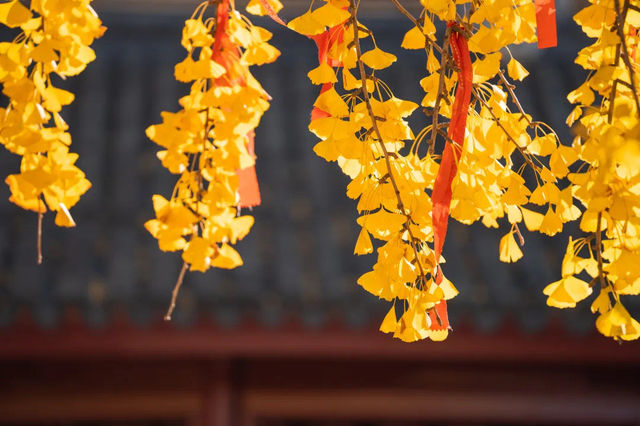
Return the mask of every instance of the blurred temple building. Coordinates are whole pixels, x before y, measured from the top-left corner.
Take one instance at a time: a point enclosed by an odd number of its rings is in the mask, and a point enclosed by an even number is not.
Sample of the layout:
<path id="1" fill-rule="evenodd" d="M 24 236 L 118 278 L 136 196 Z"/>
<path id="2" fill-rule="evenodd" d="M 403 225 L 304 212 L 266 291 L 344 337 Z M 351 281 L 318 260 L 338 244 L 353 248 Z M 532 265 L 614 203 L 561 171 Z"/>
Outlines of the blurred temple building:
<path id="1" fill-rule="evenodd" d="M 373 256 L 357 257 L 352 254 L 357 235 L 355 203 L 344 195 L 348 180 L 337 167 L 314 155 L 315 137 L 306 129 L 317 90 L 305 76 L 317 64 L 314 43 L 260 17 L 254 20 L 274 32 L 274 44 L 284 52 L 278 62 L 255 69 L 255 74 L 274 99 L 257 132 L 256 147 L 263 204 L 254 210 L 256 225 L 238 248 L 246 264 L 234 271 L 188 272 L 172 323 L 162 321 L 181 263 L 178 254 L 161 252 L 142 224 L 153 215 L 151 197 L 154 192 L 168 196 L 176 180 L 156 160 L 157 147 L 143 135 L 147 125 L 160 122 L 160 110 L 176 111 L 187 86 L 173 80 L 173 66 L 185 56 L 179 43 L 183 21 L 197 3 L 171 0 L 101 0 L 95 4 L 109 30 L 95 45 L 97 58 L 82 75 L 63 83 L 76 94 L 76 101 L 63 112 L 73 135 L 79 165 L 94 185 L 72 211 L 78 227 L 58 230 L 50 216 L 44 216 L 44 265 L 35 265 L 37 217 L 9 203 L 7 186 L 0 186 L 0 424 L 31 426 L 101 426 L 238 425 L 285 426 L 532 425 L 640 425 L 640 344 L 617 344 L 597 334 L 588 301 L 566 312 L 546 306 L 542 288 L 560 277 L 560 265 L 569 232 L 550 239 L 526 233 L 525 258 L 515 264 L 501 264 L 498 259 L 498 240 L 507 231 L 463 226 L 452 221 L 445 247 L 445 272 L 461 292 L 449 305 L 454 330 L 445 342 L 402 343 L 376 330 L 389 305 L 361 289 L 355 282 L 374 262 Z M 572 137 L 564 122 L 571 108 L 564 96 L 586 77 L 572 59 L 587 41 L 570 18 L 577 2 L 559 0 L 559 48 L 538 51 L 534 45 L 511 50 L 532 74 L 517 90 L 523 106 L 537 119 L 548 122 L 568 144 Z M 398 45 L 411 24 L 382 0 L 361 2 L 371 18 L 363 20 L 374 32 L 382 48 L 398 54 L 400 61 L 382 76 L 399 97 L 419 101 L 423 95 L 418 83 L 426 63 L 422 52 L 402 52 Z M 2 150 L 0 160 L 5 176 L 18 170 L 18 158 Z M 628 299 L 629 309 L 638 314 L 640 304 Z M 302 1 L 290 1 L 292 9 L 305 7 Z"/>

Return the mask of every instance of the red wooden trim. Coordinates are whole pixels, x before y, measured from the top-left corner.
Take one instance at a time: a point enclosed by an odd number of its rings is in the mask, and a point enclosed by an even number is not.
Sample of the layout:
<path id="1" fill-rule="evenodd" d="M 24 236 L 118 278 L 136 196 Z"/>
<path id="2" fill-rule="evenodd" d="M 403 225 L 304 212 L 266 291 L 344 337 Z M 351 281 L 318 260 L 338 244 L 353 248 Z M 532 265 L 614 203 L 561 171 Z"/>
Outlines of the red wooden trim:
<path id="1" fill-rule="evenodd" d="M 274 330 L 248 324 L 229 329 L 221 329 L 211 324 L 201 324 L 190 328 L 180 329 L 163 323 L 146 329 L 138 329 L 124 323 L 119 324 L 103 330 L 90 329 L 81 324 L 66 325 L 56 330 L 46 331 L 31 327 L 17 327 L 0 331 L 0 360 L 23 359 L 115 358 L 160 359 L 213 359 L 239 357 L 342 358 L 415 360 L 548 362 L 559 363 L 605 363 L 618 362 L 636 364 L 640 362 L 640 344 L 632 342 L 621 345 L 596 334 L 581 338 L 571 337 L 558 328 L 547 329 L 544 333 L 525 335 L 509 326 L 493 334 L 479 334 L 471 328 L 458 326 L 444 343 L 425 341 L 409 344 L 398 341 L 373 329 L 350 330 L 339 327 L 311 330 L 297 324 L 284 325 Z"/>

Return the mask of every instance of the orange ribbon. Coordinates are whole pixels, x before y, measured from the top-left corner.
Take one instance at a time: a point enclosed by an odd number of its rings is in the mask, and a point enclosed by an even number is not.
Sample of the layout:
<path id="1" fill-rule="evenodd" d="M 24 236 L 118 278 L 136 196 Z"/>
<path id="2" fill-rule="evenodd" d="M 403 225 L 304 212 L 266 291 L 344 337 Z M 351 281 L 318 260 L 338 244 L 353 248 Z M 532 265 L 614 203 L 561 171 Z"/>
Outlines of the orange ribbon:
<path id="1" fill-rule="evenodd" d="M 432 213 L 434 236 L 434 252 L 437 269 L 435 280 L 438 285 L 442 282 L 442 274 L 439 261 L 446 236 L 452 193 L 451 185 L 457 173 L 457 165 L 462 152 L 473 80 L 472 64 L 466 39 L 457 23 L 451 21 L 446 24 L 452 29 L 450 37 L 450 47 L 454 61 L 458 69 L 458 83 L 448 130 L 448 135 L 432 194 L 433 209 Z M 442 299 L 429 314 L 432 323 L 431 330 L 447 329 L 449 325 L 446 307 L 446 301 Z"/>
<path id="2" fill-rule="evenodd" d="M 535 0 L 536 19 L 538 38 L 538 48 L 540 49 L 558 46 L 557 45 L 557 30 L 556 15 L 555 0 Z"/>

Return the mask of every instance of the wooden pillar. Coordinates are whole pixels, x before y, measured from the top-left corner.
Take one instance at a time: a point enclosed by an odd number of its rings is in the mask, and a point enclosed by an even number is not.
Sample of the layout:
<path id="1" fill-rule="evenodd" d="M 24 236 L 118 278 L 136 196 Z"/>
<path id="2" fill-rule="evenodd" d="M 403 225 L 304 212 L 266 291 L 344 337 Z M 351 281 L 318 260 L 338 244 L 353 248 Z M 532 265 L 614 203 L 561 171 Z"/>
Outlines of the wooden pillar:
<path id="1" fill-rule="evenodd" d="M 201 410 L 197 418 L 192 424 L 199 426 L 235 426 L 238 421 L 238 387 L 237 378 L 232 363 L 228 360 L 222 360 L 205 364 L 202 369 L 203 388 Z"/>

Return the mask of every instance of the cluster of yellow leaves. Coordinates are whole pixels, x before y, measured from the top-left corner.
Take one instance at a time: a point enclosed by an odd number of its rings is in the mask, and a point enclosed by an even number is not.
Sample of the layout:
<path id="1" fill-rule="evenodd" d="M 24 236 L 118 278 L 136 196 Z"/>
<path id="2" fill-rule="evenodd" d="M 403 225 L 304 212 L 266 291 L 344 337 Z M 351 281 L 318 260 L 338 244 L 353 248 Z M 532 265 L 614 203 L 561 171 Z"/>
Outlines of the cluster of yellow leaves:
<path id="1" fill-rule="evenodd" d="M 450 215 L 466 225 L 480 220 L 487 227 L 498 227 L 498 219 L 506 216 L 512 226 L 510 231 L 500 242 L 500 259 L 506 262 L 516 261 L 523 256 L 514 238 L 515 226 L 523 221 L 527 228 L 552 236 L 561 231 L 564 223 L 577 217 L 579 211 L 572 203 L 571 190 L 559 190 L 557 182 L 568 173 L 568 166 L 578 158 L 574 148 L 560 145 L 556 136 L 543 123 L 535 122 L 521 110 L 511 110 L 520 105 L 514 95 L 513 88 L 501 66 L 502 54 L 512 44 L 535 42 L 535 9 L 532 1 L 486 0 L 479 2 L 464 22 L 469 31 L 468 46 L 475 59 L 473 63 L 473 85 L 472 107 L 469 111 L 465 144 L 459 163 L 458 177 L 454 181 Z M 414 27 L 405 36 L 403 43 L 405 48 L 427 49 L 427 76 L 419 82 L 426 93 L 421 105 L 432 110 L 434 116 L 451 117 L 456 73 L 441 72 L 443 61 L 437 60 L 433 43 L 427 41 L 435 32 L 434 17 L 449 19 L 445 11 L 450 9 L 435 6 L 438 2 L 425 2 L 424 20 L 421 27 Z M 517 149 L 517 155 L 535 174 L 535 187 L 530 188 L 522 175 L 524 168 L 514 168 L 513 156 Z M 515 80 L 523 80 L 529 73 L 512 56 L 507 66 L 508 76 Z M 433 129 L 431 125 L 420 132 L 416 141 L 416 151 Z M 528 204 L 542 206 L 543 214 L 522 206 Z M 412 41 L 418 33 L 422 36 L 420 40 Z"/>
<path id="2" fill-rule="evenodd" d="M 0 23 L 20 31 L 12 42 L 0 42 L 0 81 L 3 93 L 8 99 L 8 107 L 0 109 L 0 142 L 11 152 L 22 156 L 20 173 L 9 175 L 6 180 L 11 190 L 10 200 L 22 208 L 42 213 L 49 209 L 56 212 L 55 223 L 60 226 L 76 226 L 69 210 L 91 186 L 82 171 L 74 165 L 78 155 L 68 151 L 72 140 L 67 125 L 60 115 L 62 107 L 71 103 L 75 99 L 72 93 L 54 86 L 52 77 L 56 75 L 62 79 L 79 74 L 96 57 L 89 45 L 106 30 L 95 12 L 90 6 L 91 0 L 32 0 L 29 9 L 17 0 L 0 4 Z"/>
<path id="3" fill-rule="evenodd" d="M 330 0 L 290 22 L 289 27 L 310 37 L 331 29 L 334 42 L 328 50 L 328 60 L 342 65 L 335 69 L 324 62 L 308 74 L 314 84 L 325 85 L 313 106 L 325 113 L 310 121 L 309 129 L 322 140 L 313 148 L 317 154 L 328 161 L 336 162 L 345 174 L 352 178 L 346 192 L 349 197 L 358 201 L 357 206 L 360 216 L 356 222 L 362 227 L 353 253 L 361 255 L 377 252 L 377 260 L 372 269 L 357 280 L 367 292 L 394 303 L 380 329 L 406 341 L 413 341 L 426 338 L 441 340 L 447 337 L 448 330 L 443 318 L 436 316 L 434 306 L 457 295 L 457 289 L 447 280 L 438 287 L 432 275 L 436 264 L 433 251 L 426 243 L 433 240 L 430 198 L 426 190 L 433 182 L 437 167 L 431 158 L 422 158 L 403 150 L 407 141 L 413 140 L 414 136 L 406 120 L 419 105 L 396 97 L 385 83 L 375 76 L 376 71 L 389 67 L 397 57 L 379 48 L 372 34 L 358 21 L 356 31 L 347 8 L 353 5 L 344 0 Z M 371 40 L 369 50 L 361 49 L 361 40 Z M 343 88 L 342 94 L 335 89 L 334 82 Z M 372 238 L 382 242 L 375 249 Z"/>
<path id="4" fill-rule="evenodd" d="M 274 61 L 280 52 L 268 43 L 272 33 L 253 25 L 226 0 L 215 3 L 204 1 L 186 22 L 183 30 L 182 45 L 187 51 L 187 57 L 175 67 L 176 80 L 191 83 L 190 93 L 179 100 L 182 109 L 176 113 L 162 112 L 162 124 L 149 126 L 146 133 L 148 137 L 163 148 L 157 155 L 167 169 L 179 177 L 170 199 L 154 194 L 153 201 L 156 217 L 145 224 L 146 229 L 157 239 L 162 251 L 182 251 L 182 258 L 191 270 L 205 271 L 211 267 L 231 269 L 242 264 L 242 258 L 232 246 L 248 233 L 254 221 L 252 216 L 239 216 L 237 171 L 252 166 L 256 158 L 248 151 L 248 144 L 264 112 L 268 109 L 270 98 L 249 70 L 250 66 Z M 263 13 L 256 1 L 249 4 L 249 11 Z M 206 10 L 213 5 L 217 16 L 206 18 Z"/>
<path id="5" fill-rule="evenodd" d="M 589 78 L 579 87 L 568 95 L 569 101 L 577 105 L 566 122 L 574 126 L 577 134 L 573 145 L 580 164 L 576 172 L 568 174 L 573 196 L 583 205 L 585 210 L 580 219 L 580 228 L 589 235 L 569 242 L 562 265 L 562 279 L 545 287 L 549 305 L 561 308 L 572 307 L 592 293 L 594 287 L 600 289 L 591 306 L 592 312 L 597 314 L 596 327 L 603 335 L 617 339 L 630 340 L 640 338 L 640 325 L 622 305 L 621 295 L 640 295 L 640 114 L 638 95 L 637 30 L 640 26 L 640 1 L 591 0 L 574 18 L 588 37 L 595 39 L 594 43 L 579 52 L 576 63 L 590 71 Z M 583 272 L 592 279 L 589 283 L 578 278 Z"/>

